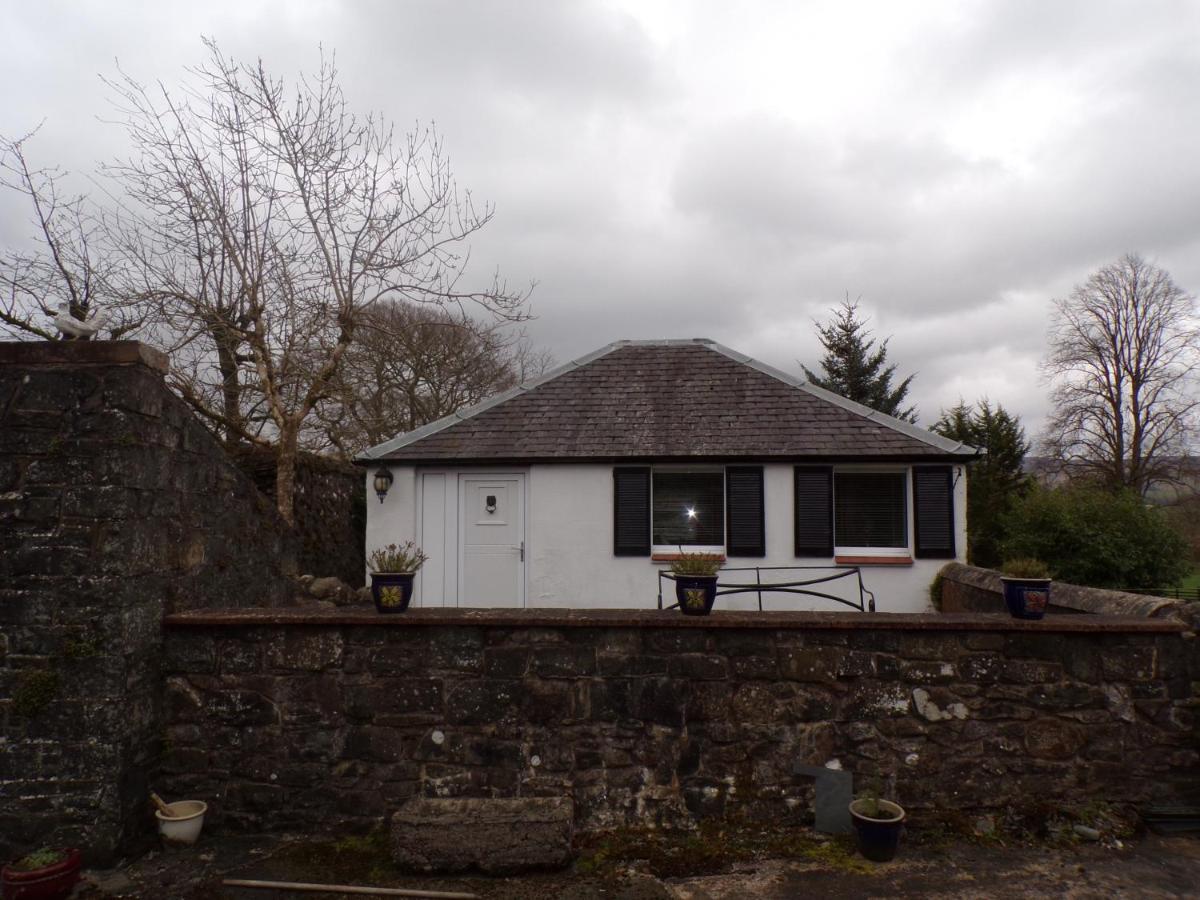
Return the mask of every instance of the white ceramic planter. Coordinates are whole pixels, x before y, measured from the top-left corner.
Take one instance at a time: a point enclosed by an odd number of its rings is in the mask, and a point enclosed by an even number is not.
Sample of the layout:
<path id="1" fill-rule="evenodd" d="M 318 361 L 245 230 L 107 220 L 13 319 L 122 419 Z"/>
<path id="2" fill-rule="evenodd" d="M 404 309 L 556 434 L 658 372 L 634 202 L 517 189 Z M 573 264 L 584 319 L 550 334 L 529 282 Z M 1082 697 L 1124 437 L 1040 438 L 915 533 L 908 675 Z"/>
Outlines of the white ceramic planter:
<path id="1" fill-rule="evenodd" d="M 197 840 L 202 827 L 207 805 L 201 801 L 187 800 L 166 804 L 169 815 L 160 810 L 156 810 L 155 814 L 158 820 L 160 834 L 166 842 L 174 844 L 191 845 Z"/>

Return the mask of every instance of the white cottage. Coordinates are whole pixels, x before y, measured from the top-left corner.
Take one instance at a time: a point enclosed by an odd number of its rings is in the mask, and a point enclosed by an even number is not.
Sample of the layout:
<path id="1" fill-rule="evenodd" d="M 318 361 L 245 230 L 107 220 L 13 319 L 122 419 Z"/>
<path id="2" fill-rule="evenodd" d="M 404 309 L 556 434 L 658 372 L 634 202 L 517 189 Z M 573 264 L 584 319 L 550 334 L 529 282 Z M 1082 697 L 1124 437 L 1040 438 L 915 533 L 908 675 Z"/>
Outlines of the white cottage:
<path id="1" fill-rule="evenodd" d="M 413 605 L 425 607 L 502 607 L 655 608 L 660 573 L 679 552 L 718 552 L 726 557 L 725 581 L 795 582 L 858 567 L 881 612 L 926 611 L 929 585 L 946 560 L 965 561 L 965 464 L 976 450 L 857 404 L 708 340 L 619 341 L 483 403 L 374 447 L 361 456 L 368 484 L 367 550 L 413 538 L 430 557 L 418 579 Z M 719 609 L 843 609 L 834 601 L 769 591 L 718 597 Z M 815 589 L 859 602 L 858 580 L 848 576 Z M 390 474 L 391 484 L 377 502 L 374 484 L 380 471 Z"/>

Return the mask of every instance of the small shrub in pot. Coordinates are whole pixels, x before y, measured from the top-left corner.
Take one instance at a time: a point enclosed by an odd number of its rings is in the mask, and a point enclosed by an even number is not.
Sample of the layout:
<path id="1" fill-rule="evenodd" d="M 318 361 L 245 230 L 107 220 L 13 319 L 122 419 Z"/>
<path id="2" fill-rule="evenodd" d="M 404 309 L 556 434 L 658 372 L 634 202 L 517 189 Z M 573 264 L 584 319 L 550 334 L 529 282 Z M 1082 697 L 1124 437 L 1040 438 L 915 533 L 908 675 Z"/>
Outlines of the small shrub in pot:
<path id="1" fill-rule="evenodd" d="M 407 609 L 412 597 L 415 574 L 429 558 L 413 541 L 409 540 L 402 545 L 392 544 L 374 550 L 368 557 L 368 564 L 371 569 L 372 593 L 377 611 L 381 613 L 400 613 Z"/>
<path id="2" fill-rule="evenodd" d="M 4 900 L 56 900 L 69 896 L 79 879 L 82 862 L 81 851 L 73 849 L 42 848 L 3 868 L 0 872 Z"/>
<path id="3" fill-rule="evenodd" d="M 1019 558 L 1006 561 L 1002 568 L 1002 579 L 1005 601 L 1011 615 L 1016 618 L 1033 620 L 1042 619 L 1049 604 L 1051 577 L 1050 572 L 1046 564 L 1039 560 L 1031 558 Z"/>
<path id="4" fill-rule="evenodd" d="M 879 796 L 880 790 L 877 785 L 864 792 L 861 796 L 850 803 L 849 809 L 860 852 L 868 859 L 878 862 L 890 861 L 895 855 L 903 829 L 906 813 L 898 803 L 883 799 Z"/>
<path id="5" fill-rule="evenodd" d="M 715 600 L 718 572 L 724 562 L 723 556 L 717 554 L 681 552 L 671 563 L 670 570 L 675 579 L 677 602 L 682 613 L 689 615 L 706 615 L 710 613 Z"/>

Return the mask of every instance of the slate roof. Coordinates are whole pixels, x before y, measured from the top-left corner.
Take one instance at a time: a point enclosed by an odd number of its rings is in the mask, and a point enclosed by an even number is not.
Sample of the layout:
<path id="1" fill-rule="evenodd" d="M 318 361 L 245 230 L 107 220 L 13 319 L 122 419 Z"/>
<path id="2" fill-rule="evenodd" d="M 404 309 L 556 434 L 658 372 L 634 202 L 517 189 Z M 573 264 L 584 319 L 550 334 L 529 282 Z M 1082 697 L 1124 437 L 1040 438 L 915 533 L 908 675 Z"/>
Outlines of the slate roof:
<path id="1" fill-rule="evenodd" d="M 357 461 L 388 460 L 422 462 L 552 461 L 638 459 L 644 460 L 813 458 L 822 459 L 969 459 L 975 450 L 850 401 L 705 339 L 617 342 L 481 404 L 392 439 L 365 452 Z"/>

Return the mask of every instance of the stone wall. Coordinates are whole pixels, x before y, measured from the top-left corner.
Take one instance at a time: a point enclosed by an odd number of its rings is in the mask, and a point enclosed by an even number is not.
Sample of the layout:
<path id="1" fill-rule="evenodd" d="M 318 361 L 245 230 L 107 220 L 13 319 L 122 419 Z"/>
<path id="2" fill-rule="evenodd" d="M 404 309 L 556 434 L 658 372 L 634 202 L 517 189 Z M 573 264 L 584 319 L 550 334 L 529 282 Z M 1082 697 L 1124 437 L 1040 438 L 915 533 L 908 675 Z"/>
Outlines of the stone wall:
<path id="1" fill-rule="evenodd" d="M 297 461 L 295 503 L 296 560 L 298 571 L 319 577 L 334 576 L 355 587 L 363 585 L 366 571 L 365 552 L 366 501 L 364 471 L 350 464 L 315 454 L 301 453 Z M 276 468 L 274 455 L 267 449 L 242 447 L 231 454 L 235 464 L 251 478 L 265 496 L 274 500 L 276 485 Z"/>
<path id="2" fill-rule="evenodd" d="M 366 830 L 411 796 L 572 796 L 581 828 L 628 823 L 678 824 L 709 816 L 742 815 L 773 822 L 808 816 L 810 787 L 790 774 L 794 765 L 836 762 L 860 778 L 880 774 L 919 823 L 934 815 L 1082 805 L 1096 799 L 1117 804 L 1200 802 L 1196 715 L 1200 668 L 1180 622 L 1070 615 L 1029 623 L 994 616 L 720 613 L 699 621 L 670 612 L 418 611 L 386 618 L 369 612 L 195 612 L 167 619 L 166 650 L 168 741 L 162 784 L 174 794 L 210 801 L 217 827 L 253 830 Z"/>
<path id="3" fill-rule="evenodd" d="M 206 606 L 269 605 L 288 601 L 292 587 L 281 571 L 291 552 L 279 517 L 162 380 L 168 363 L 164 355 L 133 342 L 0 343 L 0 675 L 0 858 L 42 843 L 68 843 L 87 848 L 91 860 L 103 862 L 149 827 L 145 799 L 163 735 L 159 665 L 162 611 Z"/>
<path id="4" fill-rule="evenodd" d="M 1170 617 L 1195 624 L 1200 606 L 1189 602 L 1089 587 L 1054 581 L 1051 585 L 1049 614 L 1087 614 L 1157 618 Z M 1007 614 L 1000 571 L 954 563 L 948 563 L 939 572 L 940 609 L 944 612 L 978 612 Z"/>

